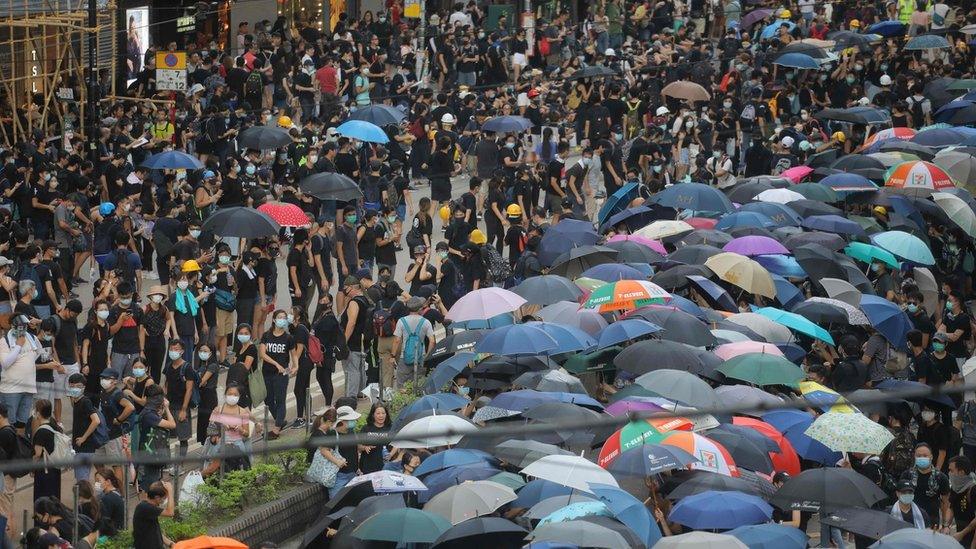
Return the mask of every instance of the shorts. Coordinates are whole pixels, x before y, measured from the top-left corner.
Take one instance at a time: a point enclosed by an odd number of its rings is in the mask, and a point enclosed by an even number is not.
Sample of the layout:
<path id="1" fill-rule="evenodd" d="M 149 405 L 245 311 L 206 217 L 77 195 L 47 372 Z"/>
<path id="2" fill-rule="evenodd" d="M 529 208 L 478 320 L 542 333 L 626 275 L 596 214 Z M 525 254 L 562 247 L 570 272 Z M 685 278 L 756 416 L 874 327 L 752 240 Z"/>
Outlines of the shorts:
<path id="1" fill-rule="evenodd" d="M 216 311 L 216 327 L 215 325 L 216 335 L 219 338 L 225 337 L 230 334 L 235 330 L 235 311 L 225 311 L 218 308 Z"/>
<path id="2" fill-rule="evenodd" d="M 528 64 L 527 58 L 525 54 L 521 53 L 514 53 L 512 56 L 512 64 L 513 66 L 517 65 L 523 67 L 527 66 Z"/>
<path id="3" fill-rule="evenodd" d="M 431 199 L 438 202 L 448 202 L 452 199 L 451 192 L 451 186 L 450 179 L 437 179 L 435 180 L 431 180 Z"/>
<path id="4" fill-rule="evenodd" d="M 192 410 L 187 410 L 186 420 L 182 421 L 179 420 L 179 406 L 175 406 L 171 404 L 170 408 L 173 418 L 176 423 L 176 427 L 174 433 L 179 441 L 188 441 L 192 436 L 192 427 L 191 422 Z"/>
<path id="5" fill-rule="evenodd" d="M 0 393 L 0 403 L 6 405 L 11 422 L 20 426 L 25 425 L 30 421 L 35 395 L 34 393 L 19 392 L 17 393 Z"/>
<path id="6" fill-rule="evenodd" d="M 59 399 L 63 393 L 63 386 L 59 386 L 57 382 L 57 377 L 55 382 L 37 382 L 36 385 L 37 390 L 36 397 L 37 401 L 43 399 L 53 403 Z"/>
<path id="7" fill-rule="evenodd" d="M 105 445 L 95 450 L 95 455 L 98 456 L 113 458 L 120 458 L 124 457 L 124 450 L 122 442 L 122 436 L 109 440 Z"/>

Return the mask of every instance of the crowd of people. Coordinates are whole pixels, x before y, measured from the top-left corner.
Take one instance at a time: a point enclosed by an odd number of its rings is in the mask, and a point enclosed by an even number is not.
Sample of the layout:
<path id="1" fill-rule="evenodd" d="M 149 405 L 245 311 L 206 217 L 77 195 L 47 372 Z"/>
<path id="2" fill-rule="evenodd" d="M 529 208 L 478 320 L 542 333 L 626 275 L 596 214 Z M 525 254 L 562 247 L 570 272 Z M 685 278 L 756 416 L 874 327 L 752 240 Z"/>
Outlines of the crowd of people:
<path id="1" fill-rule="evenodd" d="M 461 336 L 551 319 L 547 298 L 524 289 L 562 275 L 584 309 L 602 285 L 636 280 L 665 292 L 665 304 L 735 331 L 723 317 L 835 296 L 820 279 L 837 277 L 893 306 L 912 328 L 894 332 L 864 308 L 865 323 L 831 301 L 844 319 L 816 338 L 785 321 L 800 336 L 785 342 L 739 331 L 802 367 L 803 378 L 835 396 L 828 406 L 811 405 L 810 421 L 853 391 L 962 384 L 973 349 L 973 203 L 976 100 L 973 5 L 902 0 L 864 4 L 802 0 L 792 5 L 607 0 L 588 4 L 585 14 L 559 8 L 525 27 L 472 1 L 429 13 L 425 30 L 403 15 L 400 3 L 358 18 L 345 14 L 326 32 L 316 18 L 242 23 L 226 48 L 206 34 L 159 49 L 187 52 L 187 93 L 157 91 L 153 46 L 136 63 L 128 98 L 103 102 L 93 147 L 80 135 L 54 139 L 40 132 L 0 152 L 0 439 L 7 460 L 106 456 L 120 464 L 95 468 L 78 458 L 72 472 L 85 502 L 77 516 L 63 505 L 61 468 L 31 471 L 35 507 L 28 547 L 57 546 L 55 535 L 82 547 L 123 527 L 121 493 L 126 479 L 137 484 L 141 500 L 133 520 L 138 548 L 165 547 L 157 516 L 172 516 L 175 497 L 164 465 L 138 465 L 133 479 L 124 461 L 135 455 L 185 455 L 194 440 L 213 456 L 231 446 L 241 457 L 207 462 L 202 474 L 247 467 L 253 438 L 278 439 L 287 428 L 312 426 L 311 477 L 337 496 L 358 475 L 394 470 L 409 475 L 444 447 L 333 446 L 326 441 L 354 430 L 370 397 L 364 433 L 392 433 L 395 420 L 388 406 L 397 391 L 417 389 L 421 379 L 464 400 L 457 413 L 484 427 L 492 400 L 527 384 L 513 380 L 536 362 L 514 362 L 500 379 L 475 364 L 438 377 L 446 358 L 466 350 Z M 935 529 L 973 547 L 976 438 L 976 402 L 960 392 L 944 398 L 893 401 L 867 415 L 894 435 L 885 451 L 807 456 L 793 467 L 756 471 L 777 487 L 814 468 L 851 468 L 873 481 L 886 496 L 866 503 L 919 528 Z M 797 293 L 759 288 L 706 262 L 737 236 L 774 240 L 777 259 L 756 261 Z M 210 228 L 221 210 L 284 205 L 299 209 L 303 219 L 270 236 L 243 238 Z M 602 348 L 586 357 L 605 366 L 590 389 L 596 406 L 625 400 L 657 360 L 628 371 Z M 668 518 L 673 505 L 662 489 L 684 478 L 669 471 L 647 477 L 648 511 L 666 536 L 690 526 Z M 499 315 L 458 319 L 473 297 L 504 287 L 526 299 Z M 304 182 L 323 173 L 354 181 L 360 199 L 314 191 Z M 0 511 L 8 535 L 22 528 L 11 502 L 23 470 L 6 473 Z M 175 150 L 192 156 L 200 169 L 156 169 L 150 161 Z M 777 510 L 772 519 L 803 529 L 813 514 Z M 852 539 L 822 522 L 821 545 L 844 547 Z M 269 148 L 242 138 L 261 127 L 283 140 Z M 793 383 L 751 383 L 774 396 L 798 393 Z M 377 122 L 372 137 L 341 129 L 350 120 Z M 615 326 L 629 309 L 601 309 L 602 330 Z M 692 371 L 713 387 L 735 385 L 732 377 L 706 375 L 700 364 Z M 54 115 L 26 107 L 14 115 L 34 123 Z M 666 327 L 654 340 L 689 342 L 687 334 Z M 313 413 L 310 394 L 314 377 L 326 408 Z M 868 255 L 838 254 L 850 243 L 871 247 Z M 906 235 L 885 244 L 868 236 L 891 231 Z M 727 333 L 697 347 L 742 342 Z M 832 186 L 826 178 L 842 174 L 864 179 Z M 819 277 L 808 261 L 835 263 Z M 909 236 L 930 254 L 907 253 Z M 342 395 L 335 395 L 332 374 L 342 371 Z M 615 341 L 627 349 L 649 332 Z M 915 194 L 888 193 L 878 187 L 915 188 Z M 622 249 L 592 245 L 624 242 Z"/>

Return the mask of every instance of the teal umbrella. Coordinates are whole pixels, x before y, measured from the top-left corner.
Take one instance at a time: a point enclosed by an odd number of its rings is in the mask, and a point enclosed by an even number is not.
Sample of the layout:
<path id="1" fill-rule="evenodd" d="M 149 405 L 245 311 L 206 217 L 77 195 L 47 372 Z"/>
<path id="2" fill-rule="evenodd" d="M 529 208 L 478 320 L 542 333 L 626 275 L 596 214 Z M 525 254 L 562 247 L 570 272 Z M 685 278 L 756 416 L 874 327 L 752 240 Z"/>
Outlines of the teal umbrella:
<path id="1" fill-rule="evenodd" d="M 411 508 L 403 508 L 380 512 L 367 519 L 352 532 L 353 537 L 369 541 L 381 541 L 399 543 L 433 543 L 438 537 L 453 526 L 448 520 L 438 515 Z"/>
<path id="2" fill-rule="evenodd" d="M 539 522 L 538 526 L 540 526 L 551 523 L 571 521 L 588 516 L 601 516 L 612 517 L 612 514 L 604 503 L 597 501 L 584 501 L 570 504 L 561 508 L 546 516 Z"/>
<path id="3" fill-rule="evenodd" d="M 785 311 L 772 307 L 763 307 L 753 311 L 793 330 L 813 338 L 818 339 L 833 345 L 834 341 L 829 332 L 825 329 L 798 314 Z"/>
<path id="4" fill-rule="evenodd" d="M 935 265 L 935 260 L 933 254 L 926 243 L 915 235 L 901 231 L 887 231 L 872 235 L 871 239 L 874 244 L 905 260 L 922 265 Z"/>
<path id="5" fill-rule="evenodd" d="M 894 268 L 899 268 L 900 263 L 892 253 L 884 249 L 874 245 L 860 242 L 853 242 L 844 248 L 844 253 L 850 257 L 869 264 L 875 262 L 882 262 Z"/>

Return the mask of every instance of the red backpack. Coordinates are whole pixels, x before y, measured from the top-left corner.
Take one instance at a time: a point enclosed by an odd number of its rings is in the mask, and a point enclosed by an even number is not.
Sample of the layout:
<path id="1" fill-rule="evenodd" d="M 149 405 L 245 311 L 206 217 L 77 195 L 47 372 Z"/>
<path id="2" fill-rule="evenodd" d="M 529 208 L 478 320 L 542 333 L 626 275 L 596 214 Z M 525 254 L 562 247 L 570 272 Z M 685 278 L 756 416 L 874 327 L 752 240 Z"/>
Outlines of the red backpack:
<path id="1" fill-rule="evenodd" d="M 312 363 L 316 365 L 320 365 L 323 364 L 325 359 L 323 346 L 320 339 L 313 333 L 310 332 L 308 337 L 307 354 Z"/>

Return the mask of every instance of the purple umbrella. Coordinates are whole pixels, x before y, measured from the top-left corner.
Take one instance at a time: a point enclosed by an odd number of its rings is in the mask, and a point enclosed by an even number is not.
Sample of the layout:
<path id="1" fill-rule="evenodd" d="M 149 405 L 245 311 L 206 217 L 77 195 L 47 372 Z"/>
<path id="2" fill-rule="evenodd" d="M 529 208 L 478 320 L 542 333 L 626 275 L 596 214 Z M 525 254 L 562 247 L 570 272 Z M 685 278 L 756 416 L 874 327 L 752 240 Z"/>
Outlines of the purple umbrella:
<path id="1" fill-rule="evenodd" d="M 666 409 L 656 404 L 649 402 L 637 400 L 622 399 L 606 407 L 605 411 L 612 416 L 617 416 L 626 415 L 632 412 L 669 412 Z"/>
<path id="2" fill-rule="evenodd" d="M 744 30 L 747 29 L 757 22 L 771 15 L 774 11 L 773 9 L 761 8 L 749 12 L 740 18 L 740 28 Z"/>
<path id="3" fill-rule="evenodd" d="M 790 254 L 789 250 L 775 239 L 759 235 L 752 235 L 734 239 L 723 247 L 724 251 L 737 253 L 746 256 L 750 256 L 777 254 Z"/>

